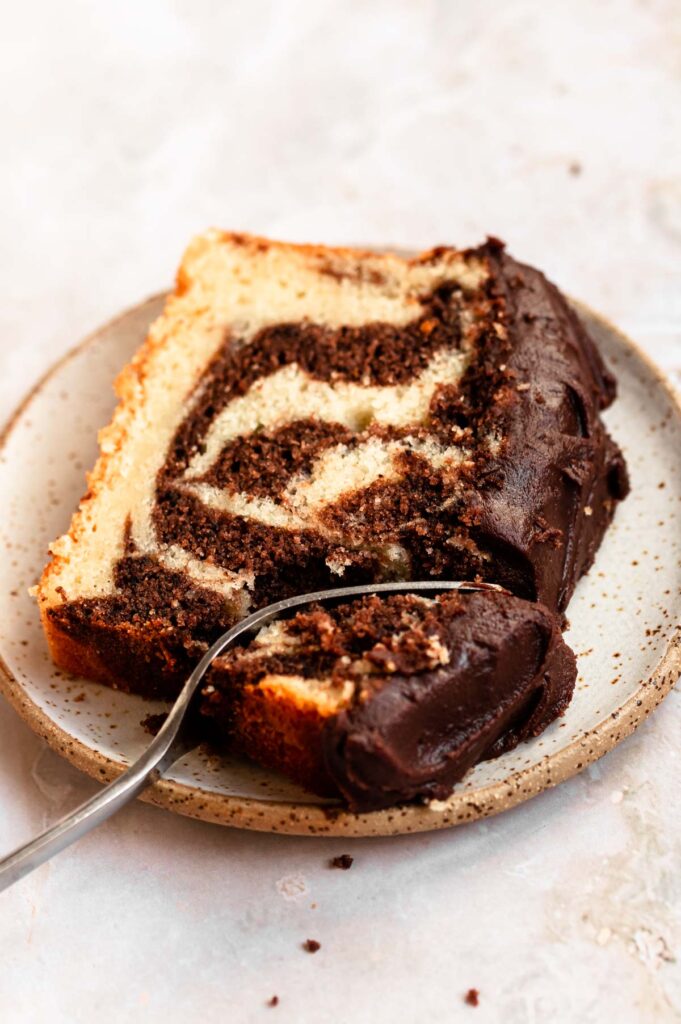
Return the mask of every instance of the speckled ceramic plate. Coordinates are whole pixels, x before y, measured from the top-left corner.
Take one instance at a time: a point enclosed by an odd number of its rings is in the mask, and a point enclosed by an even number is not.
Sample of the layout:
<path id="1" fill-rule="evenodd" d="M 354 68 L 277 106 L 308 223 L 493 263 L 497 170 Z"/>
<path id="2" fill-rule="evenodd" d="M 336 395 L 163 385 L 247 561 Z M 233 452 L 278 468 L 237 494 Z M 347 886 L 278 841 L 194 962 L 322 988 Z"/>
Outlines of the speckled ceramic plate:
<path id="1" fill-rule="evenodd" d="M 144 793 L 143 799 L 190 816 L 239 827 L 302 834 L 379 835 L 441 828 L 502 811 L 577 773 L 628 735 L 672 688 L 681 669 L 681 463 L 681 408 L 662 376 L 629 341 L 600 318 L 578 306 L 618 378 L 621 397 L 605 416 L 610 430 L 624 449 L 632 479 L 632 494 L 619 508 L 589 576 L 581 581 L 569 610 L 571 626 L 567 639 L 579 656 L 579 680 L 569 712 L 531 743 L 472 770 L 447 801 L 356 815 L 309 795 L 281 777 L 240 760 L 196 750 Z M 97 429 L 109 420 L 113 405 L 111 381 L 141 343 L 151 320 L 160 312 L 164 296 L 157 296 L 129 311 L 93 335 L 49 371 L 17 411 L 5 432 L 0 453 L 0 545 L 4 556 L 0 562 L 0 689 L 20 714 L 53 748 L 100 781 L 113 779 L 150 741 L 140 721 L 164 706 L 60 674 L 50 663 L 35 604 L 26 591 L 42 570 L 49 541 L 64 532 L 84 487 L 84 471 L 95 462 Z"/>

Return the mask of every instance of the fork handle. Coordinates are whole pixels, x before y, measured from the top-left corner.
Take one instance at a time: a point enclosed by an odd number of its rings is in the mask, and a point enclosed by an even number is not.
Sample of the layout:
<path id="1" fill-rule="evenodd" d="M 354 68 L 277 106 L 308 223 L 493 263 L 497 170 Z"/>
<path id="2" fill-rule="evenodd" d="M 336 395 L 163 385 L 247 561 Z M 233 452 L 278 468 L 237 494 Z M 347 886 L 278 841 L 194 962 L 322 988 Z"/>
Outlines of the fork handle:
<path id="1" fill-rule="evenodd" d="M 315 602 L 335 601 L 347 597 L 358 597 L 366 594 L 428 592 L 459 590 L 509 592 L 494 584 L 431 580 L 427 581 L 405 581 L 362 585 L 308 593 L 287 598 L 254 612 L 223 634 L 204 655 L 191 673 L 157 736 L 141 756 L 117 779 L 88 801 L 41 834 L 0 861 L 0 892 L 10 886 L 108 818 L 155 780 L 176 760 L 194 746 L 186 726 L 192 700 L 204 675 L 214 660 L 242 635 L 288 611 Z"/>
<path id="2" fill-rule="evenodd" d="M 109 818 L 150 784 L 158 779 L 166 768 L 190 749 L 192 745 L 179 739 L 179 723 L 168 721 L 142 755 L 116 779 L 91 798 L 36 837 L 0 860 L 0 891 L 4 890 Z"/>
<path id="3" fill-rule="evenodd" d="M 189 715 L 193 698 L 205 673 L 215 657 L 246 629 L 252 620 L 256 622 L 269 617 L 269 608 L 251 616 L 224 633 L 203 656 L 186 681 L 158 734 L 135 762 L 115 780 L 94 796 L 39 835 L 0 860 L 0 892 L 7 888 L 106 820 L 153 782 L 157 780 L 170 765 L 196 745 L 197 740 L 191 738 Z"/>
<path id="4" fill-rule="evenodd" d="M 193 698 L 205 673 L 215 657 L 241 632 L 243 627 L 239 624 L 221 636 L 204 655 L 189 676 L 157 735 L 136 761 L 116 779 L 91 798 L 36 837 L 0 860 L 0 892 L 9 887 L 110 817 L 153 782 L 160 778 L 167 768 L 196 745 L 197 740 L 191 738 L 189 714 Z"/>

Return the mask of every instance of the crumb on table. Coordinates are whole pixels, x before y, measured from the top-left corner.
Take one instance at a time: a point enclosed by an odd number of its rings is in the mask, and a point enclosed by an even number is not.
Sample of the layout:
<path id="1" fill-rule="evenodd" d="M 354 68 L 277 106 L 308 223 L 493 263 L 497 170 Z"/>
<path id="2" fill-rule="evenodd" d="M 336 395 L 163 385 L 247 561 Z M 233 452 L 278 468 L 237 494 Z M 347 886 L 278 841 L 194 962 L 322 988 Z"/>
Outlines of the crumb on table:
<path id="1" fill-rule="evenodd" d="M 342 854 L 332 858 L 330 862 L 330 868 L 337 868 L 343 870 L 347 870 L 353 865 L 354 858 L 348 854 Z"/>
<path id="2" fill-rule="evenodd" d="M 470 1006 L 477 1007 L 479 1004 L 479 991 L 475 988 L 469 988 L 464 998 L 465 1003 Z"/>

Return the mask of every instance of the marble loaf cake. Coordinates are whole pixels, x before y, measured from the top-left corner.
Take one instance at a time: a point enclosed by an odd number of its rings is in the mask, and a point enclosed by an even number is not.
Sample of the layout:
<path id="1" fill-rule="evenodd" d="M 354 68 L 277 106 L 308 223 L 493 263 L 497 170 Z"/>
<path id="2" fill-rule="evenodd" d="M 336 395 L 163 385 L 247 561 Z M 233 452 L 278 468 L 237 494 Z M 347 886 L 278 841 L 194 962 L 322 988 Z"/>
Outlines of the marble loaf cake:
<path id="1" fill-rule="evenodd" d="M 489 580 L 559 613 L 565 609 L 579 577 L 587 570 L 628 482 L 621 454 L 604 429 L 599 413 L 614 398 L 614 382 L 575 313 L 542 274 L 513 260 L 494 238 L 475 250 L 437 248 L 412 258 L 356 250 L 284 244 L 244 235 L 212 231 L 192 241 L 180 267 L 174 292 L 141 349 L 117 380 L 118 408 L 101 437 L 101 453 L 68 533 L 56 542 L 37 590 L 41 614 L 53 659 L 73 673 L 141 694 L 170 697 L 210 641 L 250 610 L 291 594 L 328 587 L 391 579 Z"/>

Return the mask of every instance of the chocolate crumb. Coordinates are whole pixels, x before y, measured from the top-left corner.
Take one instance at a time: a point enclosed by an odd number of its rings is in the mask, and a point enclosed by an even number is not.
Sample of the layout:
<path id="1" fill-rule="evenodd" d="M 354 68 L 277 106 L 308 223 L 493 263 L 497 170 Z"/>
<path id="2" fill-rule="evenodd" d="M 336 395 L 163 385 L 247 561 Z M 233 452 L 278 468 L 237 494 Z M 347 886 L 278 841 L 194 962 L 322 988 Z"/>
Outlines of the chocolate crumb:
<path id="1" fill-rule="evenodd" d="M 579 176 L 582 172 L 582 165 L 578 161 L 574 161 L 568 166 L 569 173 L 573 176 Z"/>
<path id="2" fill-rule="evenodd" d="M 332 858 L 330 862 L 330 868 L 337 868 L 343 870 L 348 870 L 352 866 L 354 859 L 353 857 L 347 854 L 342 854 Z"/>
<path id="3" fill-rule="evenodd" d="M 470 1006 L 477 1007 L 479 1004 L 479 991 L 475 988 L 470 988 L 467 992 L 464 998 L 465 1003 Z"/>
<path id="4" fill-rule="evenodd" d="M 303 949 L 310 953 L 315 953 L 321 948 L 321 944 L 316 940 L 308 938 L 303 944 Z"/>
<path id="5" fill-rule="evenodd" d="M 267 1001 L 267 1005 L 270 1007 L 276 1007 L 279 1003 L 279 997 L 275 994 Z"/>
<path id="6" fill-rule="evenodd" d="M 167 713 L 154 713 L 146 716 L 140 723 L 143 729 L 149 734 L 155 736 L 159 732 L 167 717 Z"/>

